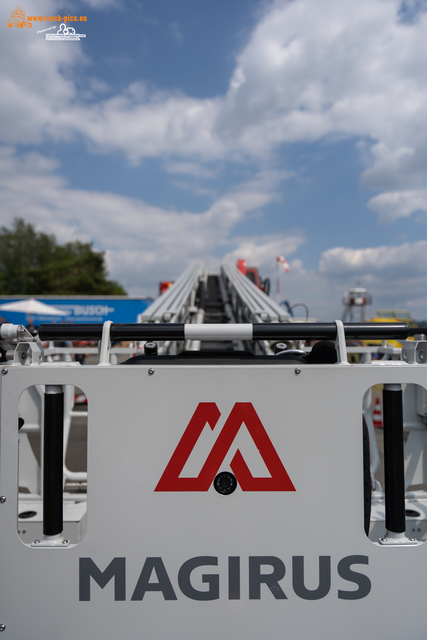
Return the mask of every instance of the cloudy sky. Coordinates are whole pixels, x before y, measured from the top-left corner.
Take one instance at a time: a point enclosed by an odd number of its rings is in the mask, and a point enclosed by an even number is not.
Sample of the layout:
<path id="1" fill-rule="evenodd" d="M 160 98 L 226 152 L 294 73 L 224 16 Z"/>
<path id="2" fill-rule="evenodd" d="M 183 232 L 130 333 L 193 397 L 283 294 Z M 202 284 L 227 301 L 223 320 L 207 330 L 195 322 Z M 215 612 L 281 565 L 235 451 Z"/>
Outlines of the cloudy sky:
<path id="1" fill-rule="evenodd" d="M 76 239 L 93 242 L 95 248 L 106 252 L 109 273 L 133 295 L 156 295 L 159 280 L 177 278 L 191 261 L 200 260 L 214 273 L 224 259 L 244 258 L 275 282 L 277 254 L 286 257 L 291 272 L 281 274 L 281 299 L 307 303 L 311 315 L 325 321 L 342 316 L 342 293 L 360 282 L 373 296 L 372 314 L 377 308 L 408 308 L 416 319 L 427 318 L 427 1 L 419 0 L 31 0 L 19 3 L 29 16 L 44 18 L 27 27 L 6 26 L 16 2 L 4 0 L 0 8 L 0 188 L 1 224 L 9 226 L 17 215 L 63 242 Z M 84 36 L 78 41 L 54 41 L 45 39 L 60 27 L 44 17 L 85 16 L 87 21 L 66 23 Z"/>

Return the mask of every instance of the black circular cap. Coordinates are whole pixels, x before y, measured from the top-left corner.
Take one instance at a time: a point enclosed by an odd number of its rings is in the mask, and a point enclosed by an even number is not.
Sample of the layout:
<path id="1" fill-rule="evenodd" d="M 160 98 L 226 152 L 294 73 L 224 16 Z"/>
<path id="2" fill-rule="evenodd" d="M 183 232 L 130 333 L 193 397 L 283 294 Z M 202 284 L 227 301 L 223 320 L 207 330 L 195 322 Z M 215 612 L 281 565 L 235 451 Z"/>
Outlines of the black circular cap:
<path id="1" fill-rule="evenodd" d="M 18 514 L 18 518 L 25 519 L 27 519 L 33 517 L 37 515 L 37 513 L 36 511 L 28 510 L 29 511 L 25 511 Z"/>
<path id="2" fill-rule="evenodd" d="M 147 342 L 144 346 L 144 351 L 145 355 L 157 355 L 157 343 L 155 342 Z"/>
<path id="3" fill-rule="evenodd" d="M 274 351 L 275 355 L 288 349 L 288 345 L 285 343 L 276 343 L 276 344 L 274 347 Z"/>
<path id="4" fill-rule="evenodd" d="M 214 487 L 217 492 L 223 495 L 229 495 L 234 492 L 237 486 L 237 479 L 232 473 L 228 472 L 221 472 L 215 477 L 214 482 Z"/>

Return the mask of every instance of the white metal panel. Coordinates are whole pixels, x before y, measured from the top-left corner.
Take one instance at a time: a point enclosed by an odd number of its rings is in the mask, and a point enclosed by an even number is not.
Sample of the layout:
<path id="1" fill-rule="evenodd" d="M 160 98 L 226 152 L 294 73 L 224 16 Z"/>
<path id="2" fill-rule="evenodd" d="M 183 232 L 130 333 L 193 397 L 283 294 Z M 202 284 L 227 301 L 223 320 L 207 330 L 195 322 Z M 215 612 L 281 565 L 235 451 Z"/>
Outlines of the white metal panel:
<path id="1" fill-rule="evenodd" d="M 87 367 L 67 370 L 52 366 L 11 368 L 1 381 L 0 495 L 7 496 L 0 508 L 0 556 L 1 567 L 0 594 L 0 623 L 6 625 L 8 639 L 71 640 L 78 636 L 95 640 L 123 636 L 126 640 L 180 638 L 192 639 L 242 636 L 254 640 L 267 635 L 338 640 L 377 636 L 393 639 L 425 637 L 424 601 L 427 588 L 427 546 L 384 548 L 372 543 L 363 532 L 362 398 L 367 389 L 377 383 L 411 382 L 426 385 L 426 367 L 425 366 L 326 365 L 302 367 L 298 376 L 293 365 L 203 366 L 156 366 L 151 376 L 146 366 Z M 88 426 L 88 495 L 87 532 L 82 542 L 65 549 L 31 549 L 19 540 L 16 531 L 17 495 L 17 403 L 22 390 L 34 384 L 74 384 L 85 391 L 91 408 Z M 202 452 L 209 452 L 236 402 L 252 404 L 297 491 L 242 491 L 240 486 L 229 496 L 219 495 L 211 485 L 208 491 L 154 491 L 199 402 L 216 404 L 221 415 L 213 431 L 206 427 L 194 450 L 193 470 L 204 463 Z M 79 558 L 90 558 L 102 572 L 114 558 L 126 558 L 126 600 L 114 600 L 113 579 L 102 590 L 91 577 L 91 601 L 79 601 Z M 142 600 L 132 599 L 146 558 L 161 558 L 177 600 L 165 599 L 163 591 L 148 591 Z M 194 590 L 202 592 L 210 588 L 203 575 L 219 574 L 219 599 L 202 601 L 189 597 L 178 577 L 187 560 L 207 556 L 218 562 L 192 571 L 191 578 Z M 260 598 L 249 597 L 249 558 L 264 558 L 262 573 L 271 573 L 270 557 L 287 568 L 278 585 L 287 598 L 277 598 L 278 590 L 261 583 Z M 315 591 L 319 583 L 319 556 L 331 565 L 330 590 L 321 599 L 306 599 L 297 594 L 302 588 L 291 558 L 304 556 L 304 587 Z M 255 476 L 260 454 L 242 427 L 218 471 L 227 471 L 237 446 Z M 357 576 L 343 570 L 342 560 L 351 556 L 367 558 L 368 564 L 353 564 L 351 570 L 369 581 L 371 591 L 358 600 L 338 598 L 339 592 L 357 591 Z M 240 557 L 240 599 L 229 599 L 228 559 Z M 153 572 L 149 582 L 165 584 L 165 579 Z"/>

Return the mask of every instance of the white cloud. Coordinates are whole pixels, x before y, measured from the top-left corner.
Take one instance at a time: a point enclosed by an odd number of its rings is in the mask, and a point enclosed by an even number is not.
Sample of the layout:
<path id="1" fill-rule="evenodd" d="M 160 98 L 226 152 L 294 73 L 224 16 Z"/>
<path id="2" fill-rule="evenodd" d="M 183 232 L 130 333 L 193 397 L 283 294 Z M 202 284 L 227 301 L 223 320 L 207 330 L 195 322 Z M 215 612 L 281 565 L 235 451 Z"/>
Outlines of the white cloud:
<path id="1" fill-rule="evenodd" d="M 383 193 L 371 199 L 368 204 L 370 209 L 378 213 L 379 222 L 388 224 L 393 222 L 399 218 L 408 217 L 415 211 L 423 211 L 426 215 L 427 211 L 427 189 L 419 189 L 410 191 L 398 191 Z"/>
<path id="2" fill-rule="evenodd" d="M 168 173 L 177 174 L 184 174 L 192 176 L 198 178 L 206 179 L 215 178 L 217 174 L 214 170 L 208 168 L 200 163 L 188 162 L 179 162 L 175 161 L 166 163 L 164 167 Z"/>
<path id="3" fill-rule="evenodd" d="M 220 263 L 226 259 L 244 258 L 259 269 L 262 276 L 271 278 L 273 298 L 276 290 L 276 257 L 283 254 L 290 265 L 290 274 L 280 273 L 281 299 L 308 304 L 311 314 L 323 321 L 342 316 L 341 294 L 359 280 L 371 291 L 376 307 L 409 307 L 418 318 L 427 317 L 425 294 L 427 283 L 427 241 L 403 244 L 399 247 L 381 247 L 356 250 L 340 247 L 323 252 L 317 271 L 310 270 L 295 256 L 307 239 L 302 229 L 289 229 L 275 234 L 235 236 L 236 225 L 274 199 L 278 176 L 265 173 L 218 198 L 209 209 L 196 213 L 169 210 L 152 206 L 144 201 L 108 193 L 71 189 L 57 173 L 58 168 L 55 162 L 39 154 L 18 155 L 10 148 L 0 148 L 0 201 L 3 225 L 10 226 L 14 217 L 22 216 L 42 231 L 55 234 L 60 243 L 78 239 L 89 242 L 95 240 L 95 247 L 105 251 L 110 277 L 121 282 L 130 294 L 156 296 L 159 280 L 174 279 L 194 260 L 202 261 L 211 272 L 218 272 Z"/>
<path id="4" fill-rule="evenodd" d="M 408 6 L 406 14 L 417 18 L 403 21 L 398 0 L 347 0 L 344 6 L 340 0 L 296 0 L 292 2 L 277 0 L 269 4 L 239 55 L 227 94 L 209 99 L 197 99 L 183 94 L 150 90 L 140 81 L 131 84 L 127 90 L 110 98 L 86 103 L 77 92 L 72 73 L 63 74 L 64 67 L 77 72 L 84 62 L 81 48 L 63 46 L 54 57 L 42 37 L 4 39 L 0 46 L 3 62 L 0 66 L 0 108 L 2 112 L 1 140 L 10 143 L 39 142 L 48 136 L 61 141 L 77 133 L 103 152 L 121 150 L 134 164 L 145 157 L 163 156 L 181 158 L 177 161 L 195 167 L 195 160 L 267 158 L 281 145 L 298 141 L 314 141 L 326 136 L 356 136 L 371 141 L 371 153 L 364 153 L 368 166 L 364 174 L 364 183 L 372 188 L 391 190 L 424 187 L 427 152 L 427 133 L 425 126 L 427 107 L 427 81 L 424 62 L 427 57 L 427 15 Z M 40 8 L 52 14 L 55 4 L 46 1 Z M 109 0 L 87 0 L 95 6 L 108 4 Z"/>
<path id="5" fill-rule="evenodd" d="M 37 30 L 47 27 L 45 22 L 34 22 L 31 28 L 20 29 L 16 28 L 7 29 L 0 41 L 0 111 L 2 115 L 0 122 L 0 141 L 12 144 L 27 144 L 43 142 L 50 131 L 50 123 L 55 121 L 58 113 L 69 110 L 77 94 L 75 83 L 71 78 L 72 72 L 78 67 L 82 68 L 87 62 L 81 48 L 75 47 L 73 42 L 64 42 L 62 47 L 56 48 L 53 56 L 50 43 L 46 41 L 44 33 L 37 34 Z M 48 0 L 41 0 L 34 10 L 34 15 L 48 15 L 55 16 L 58 12 L 56 4 Z M 6 24 L 11 12 L 10 5 L 1 7 L 0 18 L 2 24 Z"/>
<path id="6" fill-rule="evenodd" d="M 106 251 L 111 277 L 120 281 L 127 290 L 134 293 L 156 293 L 158 280 L 174 278 L 193 260 L 207 261 L 217 267 L 220 257 L 234 247 L 236 242 L 232 237 L 236 224 L 242 221 L 246 215 L 269 203 L 274 198 L 277 175 L 265 172 L 216 199 L 209 209 L 197 213 L 169 210 L 152 206 L 143 201 L 114 194 L 72 189 L 55 172 L 59 169 L 54 161 L 34 153 L 19 157 L 12 147 L 0 147 L 0 200 L 3 224 L 9 226 L 14 217 L 24 216 L 25 220 L 36 225 L 38 229 L 55 235 L 60 243 L 77 239 L 88 242 L 95 240 L 95 247 Z"/>
<path id="7" fill-rule="evenodd" d="M 182 44 L 184 39 L 182 31 L 179 23 L 177 22 L 172 22 L 170 25 L 170 30 L 173 38 L 177 43 Z"/>
<path id="8" fill-rule="evenodd" d="M 88 62 L 76 43 L 65 43 L 53 53 L 42 35 L 30 30 L 7 30 L 0 42 L 0 141 L 10 146 L 36 144 L 49 140 L 64 142 L 80 135 L 91 147 L 104 152 L 120 152 L 136 164 L 144 157 L 163 157 L 166 171 L 203 180 L 215 177 L 213 161 L 248 160 L 263 167 L 275 165 L 275 151 L 283 145 L 344 136 L 362 140 L 361 155 L 365 163 L 363 184 L 382 192 L 368 202 L 382 222 L 392 222 L 417 210 L 426 211 L 427 116 L 427 15 L 419 12 L 415 2 L 404 20 L 397 0 L 295 0 L 270 2 L 239 55 L 226 94 L 202 100 L 177 92 L 154 90 L 139 80 L 107 100 L 93 97 L 108 89 L 102 79 L 91 77 L 88 95 L 78 90 L 77 76 Z M 64 241 L 71 239 L 95 240 L 100 249 L 106 248 L 112 277 L 119 279 L 131 291 L 137 291 L 143 281 L 153 291 L 159 279 L 175 277 L 190 259 L 201 257 L 213 265 L 224 253 L 234 259 L 244 253 L 268 274 L 271 255 L 283 253 L 292 266 L 286 284 L 291 299 L 310 296 L 329 319 L 332 299 L 339 299 L 352 278 L 364 277 L 381 292 L 390 291 L 423 305 L 426 248 L 423 243 L 359 250 L 336 248 L 322 254 L 318 272 L 308 271 L 291 255 L 304 241 L 304 233 L 291 231 L 287 237 L 232 237 L 237 224 L 273 201 L 278 184 L 292 174 L 260 170 L 256 178 L 220 194 L 209 209 L 196 213 L 169 211 L 138 200 L 110 194 L 71 189 L 59 175 L 54 162 L 37 153 L 17 158 L 11 147 L 0 152 L 0 191 L 3 225 L 20 215 Z M 37 13 L 54 15 L 56 5 L 50 0 L 40 0 Z M 106 7 L 111 0 L 86 0 L 91 7 Z M 0 9 L 0 19 L 6 24 L 9 8 Z"/>
<path id="9" fill-rule="evenodd" d="M 394 0 L 348 0 L 345 7 L 337 0 L 326 0 L 320 4 L 312 0 L 297 0 L 293 2 L 275 2 L 270 5 L 238 57 L 228 93 L 216 99 L 201 100 L 180 94 L 137 92 L 138 82 L 125 93 L 89 106 L 75 103 L 72 83 L 65 82 L 59 71 L 60 65 L 78 63 L 77 49 L 63 49 L 65 60 L 51 56 L 42 38 L 21 45 L 21 56 L 13 51 L 14 69 L 4 64 L 3 75 L 10 83 L 8 94 L 14 103 L 13 89 L 31 86 L 33 99 L 38 93 L 40 103 L 32 108 L 54 136 L 64 125 L 83 134 L 94 143 L 105 149 L 121 149 L 134 161 L 148 155 L 177 153 L 183 156 L 220 157 L 231 151 L 261 155 L 286 142 L 317 139 L 331 133 L 369 137 L 383 142 L 393 153 L 419 146 L 419 126 L 424 120 L 426 102 L 424 60 L 427 53 L 427 20 L 424 15 L 413 25 L 398 22 L 398 2 Z M 59 100 L 63 108 L 60 114 L 53 109 L 43 110 L 46 103 L 56 107 Z M 42 77 L 49 78 L 49 83 L 40 84 Z M 24 65 L 26 69 L 24 77 L 19 73 Z"/>
<path id="10" fill-rule="evenodd" d="M 408 278 L 420 278 L 427 279 L 427 240 L 413 243 L 406 243 L 396 247 L 385 246 L 372 248 L 354 249 L 339 247 L 330 249 L 323 253 L 319 264 L 319 272 L 330 277 L 358 277 L 368 275 L 372 280 L 376 278 L 386 278 L 393 281 Z"/>

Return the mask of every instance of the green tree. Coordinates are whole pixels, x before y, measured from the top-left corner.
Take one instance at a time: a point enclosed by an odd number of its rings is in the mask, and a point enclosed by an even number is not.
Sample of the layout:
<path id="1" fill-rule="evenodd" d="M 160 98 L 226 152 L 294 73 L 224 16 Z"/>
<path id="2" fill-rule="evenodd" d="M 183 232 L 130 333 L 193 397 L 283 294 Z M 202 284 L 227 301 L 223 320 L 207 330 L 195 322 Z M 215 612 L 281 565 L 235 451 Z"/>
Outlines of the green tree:
<path id="1" fill-rule="evenodd" d="M 16 218 L 11 229 L 0 227 L 0 293 L 4 295 L 98 295 L 126 295 L 126 292 L 119 283 L 107 279 L 104 253 L 95 251 L 90 243 L 75 241 L 60 246 L 56 241 L 55 236 L 36 231 L 33 225 L 20 218 Z"/>

